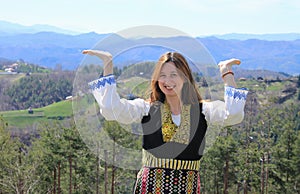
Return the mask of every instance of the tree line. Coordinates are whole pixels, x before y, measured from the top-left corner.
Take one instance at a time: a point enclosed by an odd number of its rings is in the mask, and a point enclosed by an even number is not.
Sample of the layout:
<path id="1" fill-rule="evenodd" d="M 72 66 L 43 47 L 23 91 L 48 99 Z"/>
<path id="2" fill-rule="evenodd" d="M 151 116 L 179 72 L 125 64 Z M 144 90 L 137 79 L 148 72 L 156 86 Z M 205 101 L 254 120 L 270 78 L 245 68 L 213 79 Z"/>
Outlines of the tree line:
<path id="1" fill-rule="evenodd" d="M 128 132 L 116 122 L 110 121 L 102 121 L 103 131 L 94 132 L 87 136 L 95 139 L 99 138 L 99 144 L 95 150 L 91 149 L 83 139 L 77 126 L 73 121 L 63 122 L 40 123 L 38 127 L 38 135 L 31 138 L 30 144 L 26 144 L 16 137 L 11 139 L 11 133 L 7 129 L 7 123 L 1 117 L 0 128 L 0 150 L 1 154 L 0 167 L 0 194 L 13 193 L 131 193 L 135 179 L 137 171 L 119 167 L 115 163 L 117 162 L 119 153 L 115 146 L 120 145 L 129 147 L 136 150 L 141 149 L 141 137 Z M 261 194 L 272 193 L 300 193 L 300 133 L 300 104 L 297 99 L 281 104 L 276 104 L 269 100 L 264 106 L 260 106 L 260 98 L 257 92 L 250 90 L 245 110 L 245 119 L 241 124 L 230 127 L 223 128 L 212 146 L 205 153 L 201 161 L 200 169 L 202 193 L 239 193 L 248 194 L 257 193 Z M 108 134 L 113 143 L 101 142 L 104 132 Z M 132 161 L 128 160 L 122 162 L 126 165 Z"/>
<path id="2" fill-rule="evenodd" d="M 17 110 L 26 109 L 30 107 L 35 108 L 43 107 L 53 103 L 63 100 L 68 96 L 72 95 L 73 84 L 74 74 L 73 72 L 63 71 L 65 72 L 59 72 L 35 74 L 27 75 L 22 77 L 18 80 L 12 83 L 3 79 L 0 83 L 4 91 L 0 95 L 3 100 L 1 103 L 1 111 L 10 110 Z"/>
<path id="3" fill-rule="evenodd" d="M 120 154 L 114 146 L 121 145 L 137 150 L 141 148 L 141 137 L 129 133 L 116 122 L 108 121 L 102 121 L 103 131 L 89 134 L 91 138 L 102 140 L 104 131 L 114 140 L 112 144 L 100 142 L 96 150 L 92 150 L 82 136 L 74 121 L 61 121 L 46 123 L 40 123 L 36 126 L 38 133 L 31 136 L 30 141 L 23 142 L 21 138 L 16 137 L 12 138 L 12 133 L 8 130 L 8 125 L 4 119 L 0 117 L 0 194 L 15 193 L 131 193 L 135 179 L 137 171 L 119 167 L 113 163 L 118 160 L 116 156 Z M 264 89 L 261 92 L 250 90 L 245 109 L 245 120 L 240 124 L 235 126 L 223 128 L 212 146 L 205 153 L 201 161 L 200 169 L 202 193 L 241 193 L 245 194 L 250 193 L 300 193 L 300 133 L 300 113 L 299 98 L 280 104 L 274 102 Z M 11 92 L 13 98 L 17 98 L 24 103 L 29 99 L 16 97 L 29 96 L 36 92 L 40 94 L 49 88 L 52 92 L 47 95 L 54 95 L 61 88 L 68 88 L 74 75 L 70 73 L 65 76 L 66 81 L 59 82 L 61 74 L 54 74 L 32 75 L 21 79 Z M 30 85 L 27 89 L 33 91 L 17 95 L 26 84 Z M 299 96 L 300 76 L 296 85 Z M 26 107 L 26 104 L 20 104 L 14 108 Z M 121 161 L 126 164 L 132 161 Z M 60 85 L 53 84 L 54 80 Z M 52 102 L 53 98 L 47 101 Z M 109 160 L 113 162 L 105 162 Z"/>

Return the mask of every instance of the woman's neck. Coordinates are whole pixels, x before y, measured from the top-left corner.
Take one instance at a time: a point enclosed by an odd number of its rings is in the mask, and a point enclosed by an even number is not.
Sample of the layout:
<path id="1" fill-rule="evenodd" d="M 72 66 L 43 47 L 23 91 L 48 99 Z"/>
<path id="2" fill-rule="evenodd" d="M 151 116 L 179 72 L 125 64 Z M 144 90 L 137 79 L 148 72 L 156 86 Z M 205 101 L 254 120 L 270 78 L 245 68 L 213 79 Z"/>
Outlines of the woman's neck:
<path id="1" fill-rule="evenodd" d="M 172 98 L 168 98 L 166 99 L 168 104 L 169 104 L 170 108 L 172 114 L 177 115 L 181 113 L 181 102 L 179 98 L 177 96 L 176 98 L 170 97 Z"/>

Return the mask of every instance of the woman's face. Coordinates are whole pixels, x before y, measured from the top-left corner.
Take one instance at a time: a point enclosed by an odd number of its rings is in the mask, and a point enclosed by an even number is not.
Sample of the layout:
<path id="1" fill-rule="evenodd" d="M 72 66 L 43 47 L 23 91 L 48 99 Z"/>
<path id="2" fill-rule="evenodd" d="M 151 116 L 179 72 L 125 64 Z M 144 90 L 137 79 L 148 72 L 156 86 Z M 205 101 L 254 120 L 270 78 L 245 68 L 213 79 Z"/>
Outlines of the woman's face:
<path id="1" fill-rule="evenodd" d="M 179 97 L 181 93 L 181 90 L 183 86 L 184 81 L 182 77 L 175 66 L 173 62 L 169 62 L 164 64 L 159 75 L 158 82 L 159 87 L 164 94 L 168 97 L 176 96 Z"/>

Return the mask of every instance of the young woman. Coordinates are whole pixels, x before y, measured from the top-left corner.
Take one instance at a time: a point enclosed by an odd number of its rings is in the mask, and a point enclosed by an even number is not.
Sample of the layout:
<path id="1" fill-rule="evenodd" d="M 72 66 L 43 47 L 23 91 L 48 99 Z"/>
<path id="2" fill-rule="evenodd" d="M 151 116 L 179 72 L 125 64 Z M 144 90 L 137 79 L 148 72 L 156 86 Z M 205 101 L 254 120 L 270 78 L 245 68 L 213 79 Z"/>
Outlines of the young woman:
<path id="1" fill-rule="evenodd" d="M 115 120 L 121 123 L 129 123 L 139 121 L 142 123 L 143 133 L 143 165 L 137 176 L 134 193 L 200 193 L 200 181 L 199 172 L 200 160 L 203 154 L 204 144 L 204 139 L 208 124 L 218 124 L 224 126 L 232 125 L 240 123 L 243 119 L 244 115 L 244 109 L 247 91 L 242 89 L 237 89 L 232 70 L 232 65 L 240 64 L 240 60 L 234 59 L 223 61 L 218 64 L 225 86 L 225 94 L 224 101 L 219 101 L 207 102 L 203 101 L 194 81 L 190 68 L 185 58 L 180 53 L 174 52 L 167 52 L 160 57 L 155 67 L 152 77 L 150 98 L 146 100 L 139 98 L 132 100 L 121 99 L 116 90 L 116 84 L 113 74 L 112 54 L 103 51 L 93 50 L 84 50 L 82 54 L 86 54 L 98 56 L 103 61 L 104 67 L 103 77 L 89 83 L 92 90 L 93 94 L 99 105 L 101 114 L 108 120 Z"/>

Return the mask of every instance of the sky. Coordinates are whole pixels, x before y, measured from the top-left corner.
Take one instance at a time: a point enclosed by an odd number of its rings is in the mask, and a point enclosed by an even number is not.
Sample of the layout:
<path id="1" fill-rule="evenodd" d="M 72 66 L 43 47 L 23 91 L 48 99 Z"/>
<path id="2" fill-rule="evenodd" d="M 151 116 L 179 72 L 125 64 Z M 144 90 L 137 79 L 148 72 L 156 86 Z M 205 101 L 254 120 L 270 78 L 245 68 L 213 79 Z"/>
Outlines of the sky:
<path id="1" fill-rule="evenodd" d="M 263 34 L 282 33 L 300 33 L 300 0 L 125 0 L 84 0 L 80 1 L 68 0 L 9 0 L 1 2 L 0 11 L 0 20 L 2 20 L 29 26 L 36 24 L 45 24 L 79 32 L 115 33 L 129 28 L 146 25 L 154 25 L 163 26 L 179 30 L 191 36 L 214 35 L 220 35 L 230 33 Z"/>

